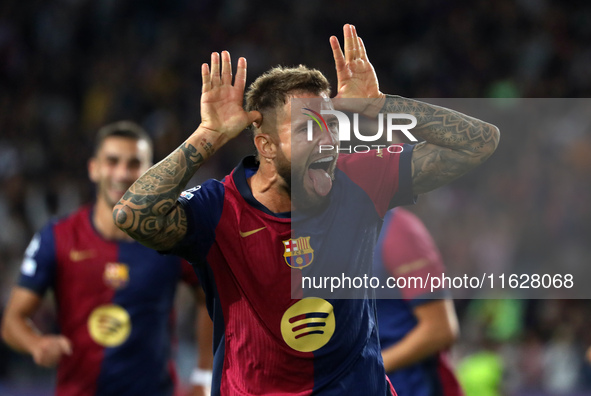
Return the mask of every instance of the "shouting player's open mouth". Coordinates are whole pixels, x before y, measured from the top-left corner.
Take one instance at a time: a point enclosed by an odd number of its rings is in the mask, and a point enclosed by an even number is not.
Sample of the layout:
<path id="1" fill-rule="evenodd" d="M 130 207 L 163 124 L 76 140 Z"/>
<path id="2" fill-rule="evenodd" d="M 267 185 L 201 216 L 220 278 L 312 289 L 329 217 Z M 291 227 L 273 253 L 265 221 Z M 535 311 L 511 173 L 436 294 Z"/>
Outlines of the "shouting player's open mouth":
<path id="1" fill-rule="evenodd" d="M 328 156 L 324 156 L 313 161 L 308 167 L 308 175 L 313 183 L 313 187 L 316 193 L 321 196 L 326 196 L 330 191 L 332 187 L 332 180 L 334 176 L 334 171 L 337 157 L 333 154 Z"/>

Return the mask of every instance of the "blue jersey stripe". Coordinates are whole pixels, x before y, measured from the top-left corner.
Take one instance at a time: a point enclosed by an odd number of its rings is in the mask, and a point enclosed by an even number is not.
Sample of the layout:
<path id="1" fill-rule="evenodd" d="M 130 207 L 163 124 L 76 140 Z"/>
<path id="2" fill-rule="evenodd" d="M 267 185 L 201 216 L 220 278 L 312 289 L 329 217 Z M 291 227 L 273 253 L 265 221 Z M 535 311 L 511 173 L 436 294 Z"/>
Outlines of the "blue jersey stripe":
<path id="1" fill-rule="evenodd" d="M 172 325 L 170 311 L 174 303 L 175 290 L 181 277 L 181 264 L 178 258 L 171 256 L 164 256 L 137 243 L 119 242 L 117 259 L 119 263 L 129 268 L 129 283 L 115 291 L 112 303 L 123 307 L 131 317 L 131 332 L 128 339 L 120 346 L 104 348 L 104 356 L 101 366 L 101 370 L 97 383 L 97 396 L 108 395 L 139 395 L 170 396 L 174 394 L 174 384 L 170 374 L 171 354 Z"/>

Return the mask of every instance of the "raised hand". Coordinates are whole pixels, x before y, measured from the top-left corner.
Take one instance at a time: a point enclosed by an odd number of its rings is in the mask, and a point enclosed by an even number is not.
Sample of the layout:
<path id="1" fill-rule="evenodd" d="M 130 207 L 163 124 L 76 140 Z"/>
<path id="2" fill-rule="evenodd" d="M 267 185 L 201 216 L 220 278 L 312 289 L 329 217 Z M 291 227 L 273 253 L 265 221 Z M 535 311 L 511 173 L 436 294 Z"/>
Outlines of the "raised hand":
<path id="1" fill-rule="evenodd" d="M 255 121 L 263 119 L 258 111 L 245 112 L 242 104 L 246 80 L 246 61 L 244 57 L 239 58 L 234 84 L 232 84 L 232 71 L 230 55 L 228 51 L 223 51 L 221 57 L 221 75 L 220 71 L 220 55 L 215 51 L 211 56 L 211 71 L 207 64 L 202 64 L 202 79 L 201 116 L 202 120 L 200 127 L 226 135 L 229 140 L 234 137 Z"/>
<path id="2" fill-rule="evenodd" d="M 362 39 L 358 37 L 355 27 L 349 24 L 343 26 L 345 51 L 343 55 L 339 42 L 336 36 L 330 37 L 330 42 L 334 57 L 338 81 L 338 90 L 336 98 L 383 98 L 385 95 L 380 92 L 377 77 L 373 67 L 369 61 Z"/>

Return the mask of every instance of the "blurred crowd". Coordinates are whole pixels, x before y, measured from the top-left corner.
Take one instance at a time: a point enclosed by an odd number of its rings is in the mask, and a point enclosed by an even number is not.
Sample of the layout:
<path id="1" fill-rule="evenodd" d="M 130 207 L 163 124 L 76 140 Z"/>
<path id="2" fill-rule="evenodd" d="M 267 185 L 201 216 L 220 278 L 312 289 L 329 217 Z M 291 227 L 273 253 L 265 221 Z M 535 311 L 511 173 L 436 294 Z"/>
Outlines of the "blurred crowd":
<path id="1" fill-rule="evenodd" d="M 64 215 L 94 196 L 85 164 L 92 151 L 94 133 L 102 124 L 119 119 L 131 119 L 143 125 L 156 141 L 156 160 L 162 159 L 188 136 L 199 124 L 200 68 L 212 51 L 230 50 L 235 62 L 240 55 L 248 58 L 248 83 L 272 66 L 305 64 L 322 70 L 335 86 L 336 78 L 328 39 L 332 34 L 342 38 L 342 24 L 353 22 L 365 43 L 383 92 L 419 98 L 583 98 L 591 94 L 591 46 L 591 4 L 575 1 L 525 0 L 465 1 L 427 0 L 399 1 L 313 1 L 116 0 L 7 0 L 0 2 L 0 246 L 0 310 L 6 301 L 8 290 L 17 277 L 22 255 L 31 237 L 50 217 Z M 591 260 L 591 124 L 578 116 L 585 115 L 585 99 L 565 101 L 565 120 L 539 128 L 520 128 L 518 121 L 501 126 L 501 145 L 493 157 L 482 167 L 449 186 L 420 198 L 413 210 L 427 223 L 448 264 L 464 272 L 492 268 L 498 271 L 555 271 L 586 266 Z M 591 368 L 582 358 L 591 341 L 591 302 L 584 300 L 519 300 L 508 294 L 496 300 L 457 300 L 463 333 L 454 353 L 461 369 L 464 359 L 477 358 L 479 353 L 491 353 L 500 373 L 499 394 L 530 395 L 554 394 L 565 395 L 591 394 Z M 225 175 L 242 156 L 253 151 L 246 133 L 210 160 L 193 182 Z M 12 380 L 16 356 L 0 347 L 0 382 Z M 579 118 L 570 123 L 569 110 Z M 50 313 L 39 320 L 49 322 Z"/>

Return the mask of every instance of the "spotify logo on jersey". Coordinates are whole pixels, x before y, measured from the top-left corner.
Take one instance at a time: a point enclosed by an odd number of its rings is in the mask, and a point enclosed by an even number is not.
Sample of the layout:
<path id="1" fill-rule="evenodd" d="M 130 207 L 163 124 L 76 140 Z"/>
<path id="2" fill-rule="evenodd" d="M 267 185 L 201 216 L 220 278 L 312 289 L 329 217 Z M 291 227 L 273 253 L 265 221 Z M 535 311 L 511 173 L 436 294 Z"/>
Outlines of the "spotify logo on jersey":
<path id="1" fill-rule="evenodd" d="M 122 344 L 128 337 L 131 331 L 131 322 L 128 312 L 123 308 L 117 305 L 112 304 L 100 306 L 93 310 L 88 319 L 88 328 L 91 338 L 98 344 L 107 347 L 114 347 Z"/>
<path id="2" fill-rule="evenodd" d="M 330 340 L 335 330 L 335 319 L 332 305 L 328 301 L 318 298 L 311 297 L 300 300 L 285 311 L 281 321 L 281 332 L 284 340 L 292 349 L 302 352 L 311 352 L 321 348 Z"/>

